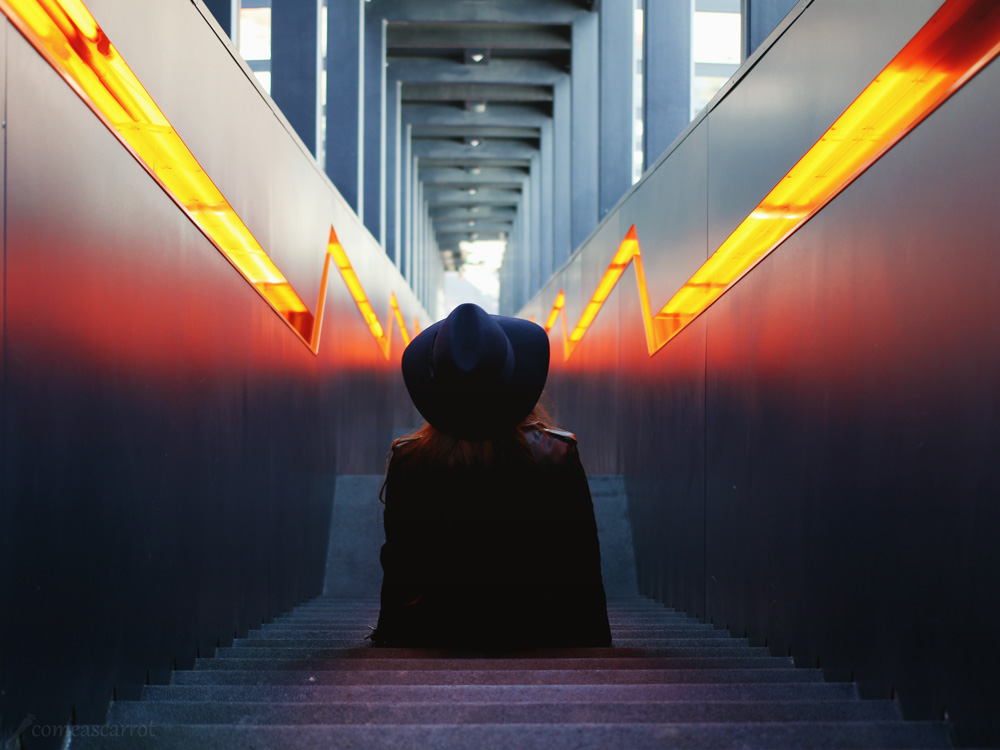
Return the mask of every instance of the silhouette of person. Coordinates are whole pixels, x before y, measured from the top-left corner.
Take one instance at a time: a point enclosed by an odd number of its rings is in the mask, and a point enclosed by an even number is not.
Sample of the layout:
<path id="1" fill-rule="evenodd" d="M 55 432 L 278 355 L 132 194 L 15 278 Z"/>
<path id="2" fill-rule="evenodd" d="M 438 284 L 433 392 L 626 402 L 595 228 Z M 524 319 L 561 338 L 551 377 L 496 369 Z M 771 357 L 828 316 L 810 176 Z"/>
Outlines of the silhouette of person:
<path id="1" fill-rule="evenodd" d="M 546 646 L 606 646 L 611 644 L 593 504 L 573 434 L 552 428 L 538 401 L 548 374 L 549 342 L 545 330 L 530 321 L 490 315 L 476 305 L 465 304 L 415 338 L 402 355 L 402 374 L 411 399 L 428 424 L 393 443 L 383 488 L 385 542 L 380 555 L 383 571 L 379 623 L 371 638 L 375 645 L 487 649 Z"/>

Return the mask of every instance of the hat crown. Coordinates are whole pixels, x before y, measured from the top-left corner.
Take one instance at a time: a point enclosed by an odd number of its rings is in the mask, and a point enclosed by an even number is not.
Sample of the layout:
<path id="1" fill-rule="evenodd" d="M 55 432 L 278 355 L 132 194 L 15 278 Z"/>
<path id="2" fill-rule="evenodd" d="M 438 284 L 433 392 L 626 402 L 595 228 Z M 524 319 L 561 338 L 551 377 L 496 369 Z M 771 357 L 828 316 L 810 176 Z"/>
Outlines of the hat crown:
<path id="1" fill-rule="evenodd" d="M 543 328 L 527 320 L 490 314 L 473 304 L 464 304 L 454 309 L 447 318 L 431 325 L 414 338 L 403 352 L 401 366 L 404 382 L 416 408 L 425 419 L 439 431 L 460 439 L 484 439 L 515 426 L 528 415 L 540 396 L 547 376 L 549 360 L 549 339 Z"/>
<path id="2" fill-rule="evenodd" d="M 512 373 L 514 357 L 509 340 L 502 329 L 484 310 L 473 304 L 464 304 L 457 307 L 442 324 L 435 338 L 432 355 L 433 377 L 444 385 L 461 389 L 474 389 L 478 387 L 502 385 L 508 381 Z"/>

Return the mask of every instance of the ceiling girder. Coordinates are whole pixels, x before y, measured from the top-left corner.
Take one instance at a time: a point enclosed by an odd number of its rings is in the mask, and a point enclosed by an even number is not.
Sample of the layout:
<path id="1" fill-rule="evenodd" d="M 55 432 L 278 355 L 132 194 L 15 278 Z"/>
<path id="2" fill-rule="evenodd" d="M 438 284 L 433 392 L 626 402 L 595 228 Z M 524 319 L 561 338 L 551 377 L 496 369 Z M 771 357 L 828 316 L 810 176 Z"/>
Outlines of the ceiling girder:
<path id="1" fill-rule="evenodd" d="M 473 167 L 478 163 L 479 167 L 498 166 L 487 162 L 498 160 L 519 160 L 528 162 L 539 153 L 538 149 L 531 146 L 520 140 L 495 140 L 485 139 L 479 146 L 473 146 L 461 141 L 434 141 L 413 140 L 410 153 L 421 159 L 451 160 Z"/>
<path id="2" fill-rule="evenodd" d="M 488 105 L 492 102 L 512 102 L 516 103 L 553 102 L 554 96 L 551 86 L 493 83 L 408 83 L 403 85 L 401 95 L 404 106 L 411 102 L 484 102 Z"/>
<path id="3" fill-rule="evenodd" d="M 422 181 L 428 183 L 444 184 L 448 183 L 483 184 L 520 183 L 529 178 L 530 173 L 524 170 L 510 169 L 479 169 L 478 172 L 474 170 L 448 169 L 433 169 L 427 168 L 420 170 L 419 176 Z"/>
<path id="4" fill-rule="evenodd" d="M 434 2 L 407 0 L 373 0 L 366 5 L 366 13 L 389 21 L 507 23 L 570 24 L 593 4 L 588 0 L 544 0 L 500 0 L 461 2 Z"/>
<path id="5" fill-rule="evenodd" d="M 436 206 L 429 209 L 432 219 L 474 220 L 482 218 L 501 219 L 513 221 L 517 213 L 516 208 L 499 206 L 456 205 L 452 206 Z"/>
<path id="6" fill-rule="evenodd" d="M 456 140 L 470 138 L 496 139 L 507 140 L 515 139 L 528 140 L 538 140 L 541 136 L 540 128 L 530 127 L 500 126 L 467 126 L 413 126 L 412 135 L 413 139 L 430 140 Z"/>
<path id="7" fill-rule="evenodd" d="M 551 114 L 539 108 L 537 104 L 520 104 L 506 102 L 490 104 L 485 113 L 475 113 L 458 106 L 439 103 L 407 103 L 402 108 L 402 115 L 404 124 L 416 126 L 420 125 L 435 126 L 474 126 L 479 125 L 524 127 L 528 126 L 541 128 L 551 120 Z"/>
<path id="8" fill-rule="evenodd" d="M 546 59 L 495 59 L 484 65 L 469 65 L 450 59 L 435 58 L 393 58 L 388 60 L 387 78 L 407 84 L 427 82 L 444 83 L 511 83 L 554 86 L 567 72 Z"/>
<path id="9" fill-rule="evenodd" d="M 517 207 L 521 199 L 521 191 L 482 189 L 472 196 L 468 191 L 448 190 L 433 190 L 425 188 L 425 201 L 429 207 L 451 205 L 469 206 L 469 205 Z"/>
<path id="10" fill-rule="evenodd" d="M 474 168 L 502 168 L 529 169 L 531 165 L 531 159 L 525 159 L 494 157 L 473 160 L 446 156 L 444 157 L 426 157 L 419 159 L 418 164 L 430 168 L 459 168 L 463 169 Z"/>
<path id="11" fill-rule="evenodd" d="M 428 50 L 438 49 L 461 50 L 468 48 L 485 48 L 495 54 L 498 50 L 537 51 L 567 51 L 571 49 L 571 26 L 523 23 L 506 23 L 420 22 L 400 23 L 390 22 L 387 27 L 386 40 L 387 56 L 392 57 L 407 49 Z"/>

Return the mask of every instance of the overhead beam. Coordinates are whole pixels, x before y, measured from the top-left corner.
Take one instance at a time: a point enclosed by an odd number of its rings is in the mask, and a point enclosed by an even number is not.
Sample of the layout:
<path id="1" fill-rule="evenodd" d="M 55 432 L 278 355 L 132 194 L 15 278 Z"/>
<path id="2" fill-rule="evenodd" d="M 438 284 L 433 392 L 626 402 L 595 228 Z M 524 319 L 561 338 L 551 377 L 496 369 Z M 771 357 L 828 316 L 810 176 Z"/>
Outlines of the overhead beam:
<path id="1" fill-rule="evenodd" d="M 387 42 L 390 57 L 395 52 L 407 49 L 458 49 L 473 48 L 517 50 L 543 50 L 568 51 L 571 47 L 570 27 L 559 25 L 520 23 L 510 23 L 415 22 L 411 23 L 389 23 Z M 452 7 L 458 3 L 449 3 Z"/>
<path id="2" fill-rule="evenodd" d="M 421 178 L 428 190 L 433 191 L 449 190 L 454 191 L 460 191 L 468 193 L 469 190 L 476 190 L 480 192 L 484 190 L 497 190 L 521 192 L 523 187 L 522 182 L 510 183 L 498 183 L 494 182 L 486 183 L 472 183 L 468 182 L 454 183 L 451 182 L 445 183 L 436 182 Z"/>
<path id="3" fill-rule="evenodd" d="M 372 4 L 380 15 L 392 21 L 474 22 L 479 23 L 521 23 L 528 22 L 542 24 L 568 24 L 586 10 L 573 0 L 548 0 L 542 4 L 534 0 L 504 0 L 500 2 L 450 2 L 446 3 L 418 2 L 411 0 L 373 0 Z"/>
<path id="4" fill-rule="evenodd" d="M 517 213 L 516 209 L 502 206 L 436 206 L 431 208 L 430 215 L 435 219 L 473 220 L 483 218 L 490 218 L 503 219 L 512 221 Z"/>
<path id="5" fill-rule="evenodd" d="M 404 83 L 402 92 L 403 102 L 466 102 L 471 101 L 488 102 L 551 102 L 553 98 L 551 86 L 496 83 Z"/>
<path id="6" fill-rule="evenodd" d="M 505 160 L 530 160 L 538 149 L 528 146 L 522 141 L 496 140 L 485 140 L 478 147 L 459 142 L 425 141 L 414 139 L 412 146 L 413 154 L 421 159 L 446 159 L 461 160 L 473 166 L 476 162 L 496 159 Z M 484 163 L 482 166 L 491 166 Z"/>
<path id="7" fill-rule="evenodd" d="M 440 249 L 446 249 L 457 248 L 458 243 L 465 241 L 486 240 L 495 240 L 506 239 L 507 232 L 465 232 L 463 233 L 455 233 L 437 234 L 436 238 Z"/>
<path id="8" fill-rule="evenodd" d="M 509 168 L 526 169 L 530 167 L 531 160 L 526 158 L 507 158 L 499 156 L 473 160 L 456 157 L 444 157 L 436 158 L 426 157 L 421 159 L 421 165 L 432 168 L 470 168 L 474 167 L 487 168 Z"/>
<path id="9" fill-rule="evenodd" d="M 486 188 L 477 190 L 475 195 L 470 194 L 468 190 L 439 190 L 425 184 L 424 199 L 428 206 L 455 205 L 464 205 L 517 206 L 521 196 L 520 190 L 503 190 Z"/>
<path id="10" fill-rule="evenodd" d="M 453 196 L 461 203 L 474 203 L 481 202 L 487 195 L 493 198 L 508 197 L 517 200 L 522 192 L 520 185 L 509 187 L 493 187 L 495 186 L 461 188 L 441 186 L 431 183 L 424 182 L 426 199 L 432 204 L 439 202 L 445 197 L 450 203 Z"/>
<path id="11" fill-rule="evenodd" d="M 536 85 L 553 85 L 559 77 L 566 75 L 565 71 L 547 60 L 495 59 L 484 65 L 468 65 L 456 60 L 435 58 L 390 58 L 388 62 L 387 75 L 405 83 L 433 82 L 440 83 L 512 83 Z"/>
<path id="12" fill-rule="evenodd" d="M 438 139 L 491 138 L 509 140 L 513 139 L 530 140 L 538 140 L 540 136 L 540 128 L 533 127 L 461 125 L 463 126 L 417 126 L 413 128 L 413 137 L 419 139 Z"/>
<path id="13" fill-rule="evenodd" d="M 421 169 L 420 177 L 424 182 L 441 184 L 448 183 L 480 184 L 485 183 L 519 183 L 528 177 L 528 172 L 524 170 L 510 169 L 480 169 L 476 172 L 454 168 L 448 169 Z"/>
<path id="14" fill-rule="evenodd" d="M 459 106 L 436 103 L 405 103 L 403 107 L 403 117 L 406 124 L 416 126 L 473 126 L 477 125 L 522 127 L 528 126 L 541 128 L 550 121 L 550 115 L 536 104 L 526 105 L 503 103 L 490 104 L 485 113 L 476 113 Z"/>
<path id="15" fill-rule="evenodd" d="M 468 221 L 434 221 L 435 231 L 440 235 L 445 235 L 454 233 L 473 232 L 478 233 L 497 232 L 510 232 L 513 225 L 513 220 L 509 221 L 491 221 L 472 220 Z"/>

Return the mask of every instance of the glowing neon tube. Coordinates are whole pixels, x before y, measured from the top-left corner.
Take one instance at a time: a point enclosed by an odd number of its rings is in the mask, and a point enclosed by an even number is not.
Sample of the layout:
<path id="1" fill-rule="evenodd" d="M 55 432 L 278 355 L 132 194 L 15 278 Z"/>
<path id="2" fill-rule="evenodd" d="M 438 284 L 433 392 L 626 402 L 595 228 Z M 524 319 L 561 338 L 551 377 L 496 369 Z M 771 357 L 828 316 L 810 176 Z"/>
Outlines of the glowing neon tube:
<path id="1" fill-rule="evenodd" d="M 596 316 L 629 262 L 635 262 L 650 357 L 659 350 L 749 271 L 822 208 L 962 86 L 1000 52 L 1000 4 L 994 0 L 948 0 L 872 82 L 656 315 L 651 315 L 634 225 L 623 241 L 573 331 L 565 341 L 566 358 L 570 356 Z M 566 302 L 560 291 L 545 326 L 550 331 Z"/>
<path id="2" fill-rule="evenodd" d="M 126 147 L 155 180 L 315 354 L 318 350 L 330 256 L 336 258 L 345 282 L 380 349 L 389 357 L 388 336 L 384 333 L 333 230 L 325 258 L 320 293 L 314 316 L 195 158 L 149 94 L 115 48 L 81 0 L 0 0 L 0 9 Z M 390 302 L 390 324 L 394 317 L 406 342 L 410 337 L 393 293 Z"/>

